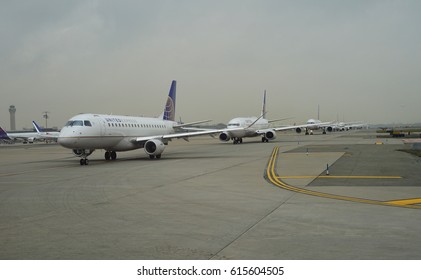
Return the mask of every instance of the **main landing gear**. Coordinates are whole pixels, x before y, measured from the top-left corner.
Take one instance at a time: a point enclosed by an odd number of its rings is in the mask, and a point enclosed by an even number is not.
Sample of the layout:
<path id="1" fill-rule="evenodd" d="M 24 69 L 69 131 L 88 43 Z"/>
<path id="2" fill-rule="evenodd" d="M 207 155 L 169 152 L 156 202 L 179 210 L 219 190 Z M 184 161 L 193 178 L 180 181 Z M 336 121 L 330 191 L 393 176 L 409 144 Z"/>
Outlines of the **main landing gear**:
<path id="1" fill-rule="evenodd" d="M 243 142 L 242 139 L 243 138 L 233 138 L 233 144 L 241 144 Z"/>
<path id="2" fill-rule="evenodd" d="M 117 156 L 116 152 L 114 151 L 106 151 L 104 155 L 104 157 L 107 161 L 110 160 L 116 160 Z"/>
<path id="3" fill-rule="evenodd" d="M 264 142 L 268 143 L 269 142 L 269 138 L 268 140 L 267 138 L 263 136 L 262 139 L 262 143 L 266 143 Z"/>
<path id="4" fill-rule="evenodd" d="M 81 158 L 80 161 L 80 165 L 88 165 L 89 164 L 89 160 L 86 158 Z"/>
<path id="5" fill-rule="evenodd" d="M 154 158 L 159 159 L 161 158 L 161 154 L 157 155 L 156 156 L 154 155 L 149 155 L 150 160 L 151 159 L 156 159 Z"/>

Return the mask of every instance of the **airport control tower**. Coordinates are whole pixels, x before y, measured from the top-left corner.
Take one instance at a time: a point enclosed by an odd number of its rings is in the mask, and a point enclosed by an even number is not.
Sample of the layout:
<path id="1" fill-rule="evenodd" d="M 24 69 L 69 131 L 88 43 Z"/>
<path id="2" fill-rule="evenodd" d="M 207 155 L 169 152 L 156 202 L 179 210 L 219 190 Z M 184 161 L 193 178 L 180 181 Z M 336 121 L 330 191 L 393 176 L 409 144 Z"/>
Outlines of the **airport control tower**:
<path id="1" fill-rule="evenodd" d="M 10 127 L 11 131 L 15 131 L 16 129 L 16 124 L 15 117 L 16 107 L 14 105 L 10 105 L 9 109 L 10 117 Z"/>

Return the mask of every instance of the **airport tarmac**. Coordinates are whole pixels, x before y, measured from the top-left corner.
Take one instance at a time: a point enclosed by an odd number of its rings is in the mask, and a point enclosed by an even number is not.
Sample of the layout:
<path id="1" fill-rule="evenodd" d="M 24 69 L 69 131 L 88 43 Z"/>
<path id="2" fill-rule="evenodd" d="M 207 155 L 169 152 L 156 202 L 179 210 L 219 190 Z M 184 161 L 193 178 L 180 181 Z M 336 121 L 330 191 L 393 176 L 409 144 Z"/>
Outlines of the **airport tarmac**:
<path id="1" fill-rule="evenodd" d="M 223 143 L 210 137 L 191 138 L 189 143 L 177 139 L 170 143 L 159 160 L 150 160 L 142 150 L 118 153 L 118 161 L 104 161 L 102 151 L 96 151 L 90 156 L 89 166 L 80 166 L 78 158 L 72 156 L 71 151 L 54 144 L 12 145 L 0 145 L 0 259 L 204 259 L 328 259 L 391 259 L 396 260 L 421 259 L 421 158 L 396 150 L 405 148 L 400 139 L 377 139 L 369 130 L 308 136 L 284 133 L 271 143 L 261 143 L 259 138 L 244 139 L 244 144 Z M 329 164 L 329 178 L 325 175 Z M 384 145 L 375 145 L 380 140 Z"/>

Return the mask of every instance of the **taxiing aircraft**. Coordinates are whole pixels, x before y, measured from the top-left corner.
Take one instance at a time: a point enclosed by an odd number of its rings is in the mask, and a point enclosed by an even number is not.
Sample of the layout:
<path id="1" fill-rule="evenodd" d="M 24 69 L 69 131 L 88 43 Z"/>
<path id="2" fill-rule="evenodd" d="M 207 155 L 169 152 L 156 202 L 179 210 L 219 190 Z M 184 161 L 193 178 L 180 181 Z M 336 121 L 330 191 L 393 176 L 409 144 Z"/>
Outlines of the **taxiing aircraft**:
<path id="1" fill-rule="evenodd" d="M 99 149 L 105 150 L 104 156 L 106 160 L 115 160 L 117 156 L 116 152 L 133 150 L 143 148 L 150 158 L 160 158 L 167 144 L 171 139 L 178 138 L 186 139 L 193 136 L 210 134 L 213 132 L 183 132 L 177 133 L 176 129 L 181 127 L 204 122 L 206 121 L 187 123 L 180 125 L 175 120 L 176 88 L 176 81 L 172 81 L 168 97 L 164 111 L 159 118 L 145 117 L 96 114 L 80 114 L 71 118 L 61 130 L 58 139 L 58 143 L 64 147 L 71 149 L 76 156 L 81 157 L 80 162 L 81 165 L 88 165 L 88 157 L 94 150 Z"/>
<path id="2" fill-rule="evenodd" d="M 331 122 L 321 122 L 320 120 L 316 119 L 310 119 L 305 123 L 308 125 L 305 129 L 305 135 L 313 135 L 313 131 L 321 129 L 323 134 L 326 134 L 326 131 L 332 132 L 333 130 L 333 126 L 332 128 Z"/>
<path id="3" fill-rule="evenodd" d="M 343 131 L 347 131 L 353 129 L 357 129 L 362 128 L 367 125 L 360 122 L 347 123 L 341 122 L 332 122 L 322 123 L 320 120 L 316 119 L 309 119 L 307 122 L 307 124 L 311 125 L 306 128 L 306 135 L 310 134 L 312 135 L 314 130 L 318 130 L 321 129 L 323 134 L 326 134 L 326 132 Z"/>
<path id="4" fill-rule="evenodd" d="M 0 139 L 2 140 L 15 142 L 16 141 L 21 141 L 24 143 L 33 143 L 35 139 L 38 139 L 38 135 L 39 136 L 37 132 L 7 132 L 0 127 Z"/>
<path id="5" fill-rule="evenodd" d="M 277 121 L 288 119 L 288 118 L 272 120 L 268 120 L 265 118 L 266 114 L 266 91 L 264 91 L 263 99 L 262 112 L 260 117 L 238 117 L 233 119 L 228 122 L 226 129 L 222 129 L 219 135 L 219 139 L 225 142 L 233 140 L 233 144 L 238 144 L 243 142 L 243 138 L 250 137 L 262 136 L 261 142 L 267 142 L 276 139 L 276 131 L 294 130 L 298 133 L 301 133 L 302 129 L 305 129 L 310 126 L 313 126 L 313 124 L 306 124 L 289 126 L 271 127 L 270 128 L 270 124 Z M 200 129 L 194 128 L 184 128 L 190 130 L 198 130 Z M 209 131 L 211 130 L 205 129 L 201 129 L 204 131 Z M 330 124 L 328 123 L 320 123 L 323 125 Z"/>

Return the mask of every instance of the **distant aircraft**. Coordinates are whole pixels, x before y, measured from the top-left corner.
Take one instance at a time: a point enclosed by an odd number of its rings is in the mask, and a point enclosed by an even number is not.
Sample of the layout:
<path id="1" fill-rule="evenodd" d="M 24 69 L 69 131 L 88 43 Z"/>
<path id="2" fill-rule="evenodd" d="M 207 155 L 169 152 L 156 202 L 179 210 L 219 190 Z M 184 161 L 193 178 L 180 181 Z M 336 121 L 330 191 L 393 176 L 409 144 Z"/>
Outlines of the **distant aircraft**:
<path id="1" fill-rule="evenodd" d="M 242 143 L 244 137 L 255 137 L 260 136 L 262 137 L 261 142 L 267 142 L 276 139 L 276 131 L 293 130 L 295 129 L 298 134 L 303 129 L 313 125 L 311 124 L 306 124 L 289 126 L 273 127 L 275 128 L 270 127 L 270 123 L 282 120 L 288 119 L 288 118 L 272 120 L 268 120 L 265 118 L 266 112 L 266 91 L 264 91 L 263 100 L 262 111 L 260 117 L 238 117 L 233 119 L 229 121 L 226 129 L 222 129 L 219 135 L 219 139 L 225 142 L 233 140 L 233 144 L 237 144 Z M 184 128 L 186 129 L 195 130 L 200 130 L 195 128 Z M 204 131 L 209 131 L 211 130 L 205 129 L 201 129 Z M 321 123 L 324 124 L 329 124 L 327 123 Z"/>
<path id="2" fill-rule="evenodd" d="M 80 161 L 80 165 L 88 165 L 89 162 L 87 157 L 96 149 L 101 149 L 105 150 L 104 156 L 106 160 L 115 160 L 117 156 L 116 152 L 133 150 L 143 148 L 150 158 L 160 158 L 167 144 L 171 139 L 178 138 L 186 139 L 189 137 L 210 134 L 215 132 L 202 131 L 198 132 L 188 132 L 176 133 L 176 129 L 181 127 L 204 122 L 206 121 L 187 123 L 180 125 L 175 120 L 176 90 L 176 81 L 172 81 L 168 97 L 164 111 L 159 118 L 115 115 L 91 114 L 83 114 L 77 115 L 71 118 L 62 129 L 58 138 L 58 143 L 64 147 L 71 149 L 76 156 L 81 157 Z"/>
<path id="3" fill-rule="evenodd" d="M 7 132 L 0 127 L 0 138 L 1 140 L 17 142 L 15 141 L 21 141 L 26 144 L 27 143 L 33 143 L 35 139 L 38 139 L 38 133 L 36 132 Z"/>
<path id="4" fill-rule="evenodd" d="M 39 138 L 41 138 L 45 140 L 50 140 L 57 141 L 57 140 L 59 136 L 60 132 L 56 131 L 48 131 L 50 132 L 43 131 L 43 129 L 34 121 L 32 121 L 32 123 L 38 134 Z"/>
<path id="5" fill-rule="evenodd" d="M 349 123 L 341 122 L 335 122 L 337 123 L 333 123 L 327 128 L 331 130 L 329 131 L 346 131 L 354 129 L 360 129 L 364 127 L 367 127 L 368 125 L 361 122 L 347 122 Z"/>
<path id="6" fill-rule="evenodd" d="M 305 128 L 305 135 L 313 135 L 314 130 L 322 130 L 322 134 L 326 134 L 326 131 L 330 132 L 334 131 L 334 127 L 333 122 L 324 122 L 320 121 L 320 106 L 318 106 L 318 114 L 317 119 L 310 119 L 306 122 L 307 126 Z"/>
<path id="7" fill-rule="evenodd" d="M 332 124 L 332 122 L 322 122 L 318 119 L 310 119 L 305 123 L 309 126 L 305 127 L 305 135 L 313 135 L 314 130 L 322 130 L 322 134 L 326 134 L 327 131 L 330 132 L 334 131 L 334 127 Z"/>

